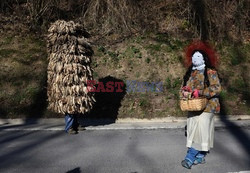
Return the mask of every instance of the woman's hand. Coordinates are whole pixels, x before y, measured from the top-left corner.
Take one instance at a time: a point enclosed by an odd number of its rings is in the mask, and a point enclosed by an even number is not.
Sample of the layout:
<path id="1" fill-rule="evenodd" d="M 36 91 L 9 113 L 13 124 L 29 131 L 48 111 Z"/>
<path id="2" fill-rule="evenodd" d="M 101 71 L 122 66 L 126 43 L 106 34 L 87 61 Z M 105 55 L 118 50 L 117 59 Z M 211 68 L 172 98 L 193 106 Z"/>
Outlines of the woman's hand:
<path id="1" fill-rule="evenodd" d="M 183 88 L 182 86 L 181 93 L 182 91 L 182 96 L 186 98 L 187 98 L 191 97 L 192 91 L 190 88 L 191 87 L 185 86 Z"/>
<path id="2" fill-rule="evenodd" d="M 182 91 L 192 92 L 191 88 L 188 86 L 183 86 L 182 89 Z"/>
<path id="3" fill-rule="evenodd" d="M 198 98 L 200 94 L 200 91 L 197 89 L 196 88 L 193 92 L 190 88 L 186 86 L 182 88 L 182 96 L 186 98 Z"/>
<path id="4" fill-rule="evenodd" d="M 191 93 L 191 92 L 186 91 L 182 91 L 182 93 L 183 97 L 188 98 L 190 97 Z"/>
<path id="5" fill-rule="evenodd" d="M 196 89 L 192 92 L 192 98 L 198 98 L 199 96 L 199 91 L 200 90 Z"/>

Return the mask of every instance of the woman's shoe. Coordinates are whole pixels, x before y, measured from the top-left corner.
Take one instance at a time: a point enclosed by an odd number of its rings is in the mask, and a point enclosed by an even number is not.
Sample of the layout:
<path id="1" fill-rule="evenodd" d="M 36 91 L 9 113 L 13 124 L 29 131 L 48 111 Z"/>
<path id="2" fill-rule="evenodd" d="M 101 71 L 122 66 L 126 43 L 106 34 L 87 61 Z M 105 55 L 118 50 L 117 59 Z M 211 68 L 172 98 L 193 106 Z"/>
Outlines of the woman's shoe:
<path id="1" fill-rule="evenodd" d="M 206 163 L 205 160 L 204 156 L 203 158 L 196 158 L 196 159 L 193 164 L 195 165 L 199 164 L 203 164 Z"/>
<path id="2" fill-rule="evenodd" d="M 191 169 L 192 163 L 187 160 L 183 160 L 181 163 L 183 167 L 188 168 L 186 169 Z"/>

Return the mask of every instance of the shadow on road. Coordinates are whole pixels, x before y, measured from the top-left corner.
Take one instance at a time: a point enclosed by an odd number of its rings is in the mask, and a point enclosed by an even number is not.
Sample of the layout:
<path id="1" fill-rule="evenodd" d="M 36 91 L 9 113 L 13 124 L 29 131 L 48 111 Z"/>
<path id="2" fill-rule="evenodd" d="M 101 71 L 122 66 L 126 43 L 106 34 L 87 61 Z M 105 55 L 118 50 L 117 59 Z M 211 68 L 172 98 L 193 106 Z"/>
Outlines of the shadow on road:
<path id="1" fill-rule="evenodd" d="M 117 119 L 118 113 L 121 106 L 121 102 L 124 97 L 126 93 L 126 89 L 125 82 L 122 80 L 111 76 L 107 76 L 98 80 L 103 84 L 105 89 L 107 89 L 106 84 L 109 82 L 113 82 L 114 90 L 115 91 L 109 92 L 95 92 L 95 96 L 96 102 L 94 105 L 92 110 L 88 113 L 84 115 L 79 114 L 79 120 L 82 125 L 86 127 L 89 126 L 93 126 L 106 125 L 114 123 Z M 36 105 L 34 110 L 29 108 L 29 112 L 24 120 L 23 124 L 6 126 L 1 126 L 0 124 L 0 130 L 7 129 L 34 126 L 38 124 L 38 120 L 42 117 L 42 113 L 46 107 L 47 106 L 46 99 L 46 90 L 43 90 L 41 94 L 36 97 L 38 98 L 42 98 L 43 102 L 42 106 L 38 100 L 36 104 L 34 105 Z M 57 117 L 64 118 L 63 115 L 51 115 Z M 117 91 L 118 87 L 116 84 L 120 84 L 120 88 L 119 92 Z M 98 89 L 98 84 L 94 86 Z M 40 104 L 40 109 L 36 108 L 37 106 L 38 108 Z M 7 125 L 8 124 L 7 120 L 5 125 Z M 50 112 L 53 114 L 55 113 Z"/>
<path id="2" fill-rule="evenodd" d="M 220 97 L 221 112 L 219 117 L 220 117 L 221 122 L 224 123 L 224 124 L 227 129 L 238 142 L 239 144 L 245 151 L 248 154 L 249 158 L 249 164 L 250 162 L 250 136 L 244 132 L 243 128 L 239 126 L 235 123 L 229 120 L 227 116 L 226 105 L 225 107 L 223 98 Z"/>
<path id="3" fill-rule="evenodd" d="M 129 157 L 140 167 L 143 168 L 143 172 L 149 172 L 148 170 L 150 170 L 150 172 L 160 172 L 160 167 L 157 162 L 155 162 L 154 158 L 150 158 L 150 156 L 146 153 L 142 152 L 141 149 L 140 141 L 138 138 L 138 136 L 133 133 L 132 133 L 130 137 L 131 139 L 134 138 L 133 140 L 130 140 L 130 142 L 126 149 L 126 152 Z M 137 173 L 137 171 L 134 172 Z"/>
<path id="4" fill-rule="evenodd" d="M 66 173 L 81 173 L 81 171 L 80 167 L 78 167 L 72 170 L 67 171 Z"/>
<path id="5" fill-rule="evenodd" d="M 15 156 L 15 159 L 18 159 L 18 157 L 23 158 L 27 157 L 27 153 L 31 150 L 36 148 L 41 145 L 45 143 L 47 143 L 51 140 L 61 136 L 65 133 L 63 133 L 58 132 L 44 137 L 41 137 L 38 139 L 33 140 L 29 142 L 27 142 L 27 144 L 21 147 L 13 147 L 13 149 L 5 151 L 3 155 L 2 153 L 0 156 L 1 164 L 4 165 L 5 168 L 9 168 L 17 166 L 16 165 L 15 161 L 13 161 L 13 156 Z M 7 143 L 11 143 L 14 145 L 13 140 L 17 140 L 19 138 L 30 135 L 34 133 L 36 133 L 36 131 L 31 131 L 33 132 L 23 132 L 19 133 L 19 132 L 14 136 L 8 138 L 3 141 L 1 141 L 1 144 L 9 142 Z M 28 160 L 22 159 L 25 163 Z M 31 159 L 30 157 L 29 159 Z"/>
<path id="6" fill-rule="evenodd" d="M 220 114 L 220 119 L 225 125 L 227 129 L 238 142 L 242 148 L 243 148 L 248 155 L 249 157 L 249 164 L 250 162 L 250 138 L 247 133 L 245 133 L 243 129 L 241 128 L 243 127 L 241 127 L 229 120 L 228 120 L 227 116 L 221 115 Z"/>
<path id="7" fill-rule="evenodd" d="M 109 82 L 113 82 L 114 90 L 115 91 L 109 92 L 95 92 L 95 96 L 96 102 L 94 105 L 93 109 L 87 114 L 82 116 L 81 120 L 80 118 L 81 123 L 85 126 L 90 126 L 105 125 L 115 123 L 116 120 L 118 115 L 119 109 L 121 106 L 121 102 L 124 97 L 126 93 L 126 88 L 125 83 L 123 80 L 110 76 L 106 76 L 106 77 L 99 79 L 99 81 L 98 82 L 103 84 L 105 89 L 107 90 L 107 83 Z M 95 85 L 96 89 L 98 89 L 98 85 L 99 84 Z M 120 85 L 120 90 L 118 89 L 118 85 Z"/>

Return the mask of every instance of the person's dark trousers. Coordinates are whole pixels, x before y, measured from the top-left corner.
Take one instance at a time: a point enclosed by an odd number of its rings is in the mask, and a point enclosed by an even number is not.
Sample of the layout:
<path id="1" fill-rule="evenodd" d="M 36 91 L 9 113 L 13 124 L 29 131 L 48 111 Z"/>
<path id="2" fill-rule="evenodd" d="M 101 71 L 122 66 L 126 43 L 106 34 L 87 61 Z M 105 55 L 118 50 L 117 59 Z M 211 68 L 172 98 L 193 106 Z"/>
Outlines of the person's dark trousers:
<path id="1" fill-rule="evenodd" d="M 74 114 L 70 114 L 66 113 L 65 116 L 65 132 L 68 132 L 70 128 L 73 128 L 73 130 L 77 131 L 78 122 L 77 121 L 77 116 Z"/>

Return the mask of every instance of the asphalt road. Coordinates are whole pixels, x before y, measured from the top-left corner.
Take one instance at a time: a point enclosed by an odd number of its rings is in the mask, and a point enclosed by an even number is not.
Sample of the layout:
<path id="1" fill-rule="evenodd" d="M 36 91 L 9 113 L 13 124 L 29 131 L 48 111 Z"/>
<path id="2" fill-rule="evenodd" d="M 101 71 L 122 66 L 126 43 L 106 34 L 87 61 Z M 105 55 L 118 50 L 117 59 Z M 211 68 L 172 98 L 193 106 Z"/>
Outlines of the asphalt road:
<path id="1" fill-rule="evenodd" d="M 187 172 L 198 173 L 215 173 L 236 172 L 250 170 L 250 128 L 229 128 L 227 129 L 217 129 L 215 132 L 215 146 L 207 156 L 205 164 L 194 166 L 190 171 L 184 168 L 179 164 L 186 154 L 184 130 L 182 129 L 129 130 L 89 130 L 81 132 L 76 135 L 69 135 L 59 130 L 55 131 L 51 130 L 43 131 L 38 130 L 0 131 L 0 172 L 37 173 L 35 172 L 58 173 L 72 172 L 77 173 L 183 173 Z"/>

